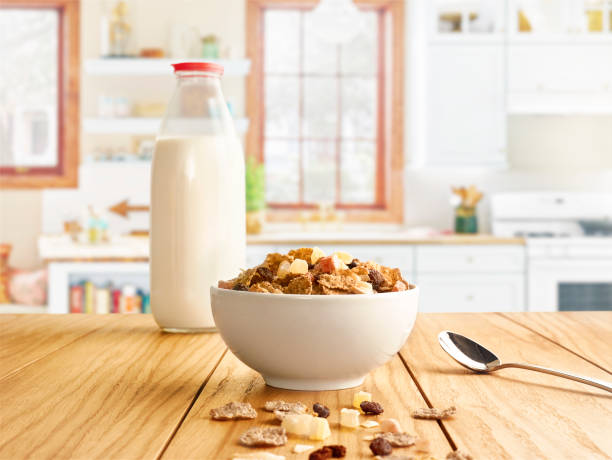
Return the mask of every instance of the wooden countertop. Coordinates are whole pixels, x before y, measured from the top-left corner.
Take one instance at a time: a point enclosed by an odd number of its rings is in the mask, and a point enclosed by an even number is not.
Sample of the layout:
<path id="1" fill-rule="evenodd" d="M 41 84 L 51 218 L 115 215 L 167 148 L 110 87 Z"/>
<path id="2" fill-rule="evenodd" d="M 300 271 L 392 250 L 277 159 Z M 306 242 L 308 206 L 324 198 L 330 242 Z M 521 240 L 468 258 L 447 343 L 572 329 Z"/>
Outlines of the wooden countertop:
<path id="1" fill-rule="evenodd" d="M 323 403 L 333 409 L 329 419 L 333 434 L 325 444 L 340 443 L 348 447 L 348 458 L 373 458 L 363 437 L 373 431 L 360 428 L 355 431 L 338 428 L 339 408 L 350 405 L 355 389 L 320 392 L 294 392 L 266 387 L 261 377 L 228 352 L 218 334 L 174 335 L 160 333 L 150 315 L 0 315 L 0 458 L 230 459 L 233 453 L 249 451 L 236 443 L 241 433 L 253 424 L 270 424 L 273 417 L 261 409 L 264 401 L 271 399 Z M 475 459 L 571 459 L 602 459 L 611 457 L 612 395 L 602 390 L 552 376 L 516 369 L 506 369 L 490 375 L 474 375 L 452 361 L 437 344 L 437 333 L 443 329 L 451 329 L 477 339 L 500 355 L 501 359 L 530 362 L 612 381 L 612 312 L 575 313 L 463 314 L 419 314 L 414 331 L 398 356 L 369 375 L 362 387 L 385 407 L 385 416 L 398 418 L 405 430 L 429 442 L 430 455 L 441 460 L 455 447 L 471 453 Z M 258 421 L 215 422 L 209 418 L 209 410 L 232 400 L 250 401 L 259 412 Z M 457 406 L 456 417 L 441 422 L 411 419 L 410 411 L 423 406 L 442 407 Z M 289 437 L 287 446 L 267 450 L 293 458 L 308 459 L 308 454 L 290 454 L 296 442 L 318 445 L 323 443 Z M 414 455 L 413 448 L 395 449 L 394 454 Z"/>

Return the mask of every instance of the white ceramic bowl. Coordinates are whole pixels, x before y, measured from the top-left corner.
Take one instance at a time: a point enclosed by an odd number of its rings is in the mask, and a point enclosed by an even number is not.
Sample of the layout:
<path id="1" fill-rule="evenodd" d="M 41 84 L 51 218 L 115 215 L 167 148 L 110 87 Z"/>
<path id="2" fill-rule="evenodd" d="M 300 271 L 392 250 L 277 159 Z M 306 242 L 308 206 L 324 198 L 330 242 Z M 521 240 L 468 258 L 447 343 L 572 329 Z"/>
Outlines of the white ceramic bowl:
<path id="1" fill-rule="evenodd" d="M 269 386 L 298 390 L 333 390 L 359 386 L 369 371 L 385 363 L 400 350 L 413 328 L 418 308 L 418 287 L 405 291 L 379 294 L 357 295 L 285 295 L 236 291 L 211 287 L 212 311 L 216 325 L 227 346 L 241 361 L 261 374 Z"/>

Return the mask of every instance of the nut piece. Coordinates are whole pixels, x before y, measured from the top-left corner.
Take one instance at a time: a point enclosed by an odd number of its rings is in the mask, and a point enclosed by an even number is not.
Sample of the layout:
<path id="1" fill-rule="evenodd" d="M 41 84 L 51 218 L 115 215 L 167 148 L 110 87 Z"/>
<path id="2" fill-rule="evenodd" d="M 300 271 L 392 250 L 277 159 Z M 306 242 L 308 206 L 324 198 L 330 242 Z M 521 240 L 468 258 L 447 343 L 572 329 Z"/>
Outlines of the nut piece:
<path id="1" fill-rule="evenodd" d="M 285 445 L 287 441 L 287 437 L 285 429 L 281 427 L 252 427 L 241 435 L 239 439 L 240 444 L 248 447 L 259 446 L 280 446 Z"/>
<path id="2" fill-rule="evenodd" d="M 312 265 L 315 265 L 320 258 L 325 257 L 325 253 L 320 248 L 316 247 L 315 246 L 312 250 L 310 261 Z"/>
<path id="3" fill-rule="evenodd" d="M 355 409 L 359 409 L 361 413 L 363 413 L 360 406 L 363 401 L 371 401 L 372 399 L 371 394 L 367 392 L 363 391 L 358 391 L 360 392 L 355 393 L 353 399 L 353 404 L 352 404 Z"/>
<path id="4" fill-rule="evenodd" d="M 291 264 L 290 269 L 290 273 L 295 274 L 304 274 L 308 273 L 308 264 L 305 260 L 301 259 L 295 259 Z"/>
<path id="5" fill-rule="evenodd" d="M 250 419 L 254 419 L 257 417 L 257 413 L 250 403 L 246 402 L 231 402 L 219 407 L 210 410 L 211 419 L 222 421 L 227 420 Z"/>
<path id="6" fill-rule="evenodd" d="M 454 406 L 449 407 L 449 408 L 442 410 L 435 408 L 424 408 L 413 411 L 412 416 L 413 418 L 422 419 L 431 419 L 440 420 L 448 418 L 456 414 L 456 407 Z"/>
<path id="7" fill-rule="evenodd" d="M 313 410 L 318 416 L 319 417 L 325 418 L 329 417 L 330 413 L 330 411 L 328 407 L 319 403 L 315 403 L 313 406 Z"/>
<path id="8" fill-rule="evenodd" d="M 360 403 L 360 407 L 362 411 L 365 415 L 378 415 L 384 412 L 383 408 L 379 403 L 371 401 L 363 401 Z"/>
<path id="9" fill-rule="evenodd" d="M 374 455 L 386 456 L 392 453 L 392 447 L 390 443 L 381 437 L 377 437 L 369 445 L 370 449 Z"/>
<path id="10" fill-rule="evenodd" d="M 340 415 L 340 425 L 351 428 L 355 428 L 359 426 L 359 411 L 352 409 L 342 408 Z"/>
<path id="11" fill-rule="evenodd" d="M 307 409 L 307 406 L 300 402 L 294 402 L 296 403 L 281 401 L 283 400 L 274 400 L 265 402 L 264 409 L 269 412 L 279 411 L 288 412 L 301 413 L 305 413 Z"/>
<path id="12" fill-rule="evenodd" d="M 446 457 L 447 460 L 473 460 L 473 458 L 469 453 L 460 451 L 461 450 L 457 450 L 457 451 L 450 452 Z"/>
<path id="13" fill-rule="evenodd" d="M 391 418 L 387 419 L 385 419 L 380 422 L 380 430 L 383 432 L 395 433 L 399 433 L 403 430 L 401 430 L 401 426 L 398 420 Z"/>
<path id="14" fill-rule="evenodd" d="M 283 278 L 290 273 L 290 271 L 291 263 L 287 260 L 283 260 L 278 266 L 277 274 L 277 278 Z"/>
<path id="15" fill-rule="evenodd" d="M 418 438 L 407 433 L 391 433 L 385 432 L 377 435 L 376 438 L 382 438 L 386 440 L 392 447 L 408 447 L 414 445 Z"/>

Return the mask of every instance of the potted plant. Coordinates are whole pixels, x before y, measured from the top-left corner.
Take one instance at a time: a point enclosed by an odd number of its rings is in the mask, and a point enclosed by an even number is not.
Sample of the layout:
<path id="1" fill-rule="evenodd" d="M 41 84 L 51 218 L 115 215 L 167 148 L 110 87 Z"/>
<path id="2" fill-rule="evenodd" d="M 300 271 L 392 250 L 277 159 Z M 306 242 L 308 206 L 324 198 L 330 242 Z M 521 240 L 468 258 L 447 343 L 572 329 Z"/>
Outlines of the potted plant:
<path id="1" fill-rule="evenodd" d="M 246 169 L 245 173 L 246 179 L 246 229 L 248 234 L 257 234 L 261 232 L 265 216 L 265 173 L 263 164 L 259 163 L 252 155 L 247 155 L 246 160 Z"/>

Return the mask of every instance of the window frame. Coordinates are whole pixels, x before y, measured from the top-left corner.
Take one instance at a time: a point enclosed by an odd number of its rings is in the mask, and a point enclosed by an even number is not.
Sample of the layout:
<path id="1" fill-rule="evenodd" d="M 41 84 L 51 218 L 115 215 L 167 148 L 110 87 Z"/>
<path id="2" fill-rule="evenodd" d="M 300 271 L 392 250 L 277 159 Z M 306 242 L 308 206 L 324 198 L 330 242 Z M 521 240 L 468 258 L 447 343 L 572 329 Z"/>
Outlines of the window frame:
<path id="1" fill-rule="evenodd" d="M 403 216 L 403 136 L 404 36 L 404 2 L 400 0 L 354 0 L 359 9 L 373 9 L 379 11 L 379 30 L 383 32 L 380 37 L 377 100 L 378 109 L 377 144 L 377 171 L 375 197 L 375 204 L 344 204 L 338 208 L 344 210 L 348 221 L 402 222 Z M 250 122 L 246 140 L 246 152 L 263 162 L 264 118 L 263 98 L 264 88 L 263 51 L 264 47 L 264 13 L 266 9 L 277 8 L 312 9 L 317 5 L 317 0 L 245 0 L 247 5 L 246 38 L 247 57 L 251 60 L 251 71 L 247 79 L 247 92 L 246 109 Z M 271 204 L 268 210 L 268 220 L 273 221 L 296 221 L 306 206 L 301 205 Z"/>
<path id="2" fill-rule="evenodd" d="M 77 187 L 78 181 L 80 115 L 79 112 L 80 52 L 80 0 L 2 0 L 0 8 L 13 9 L 43 8 L 48 9 L 57 9 L 59 14 L 58 33 L 58 160 L 56 167 L 0 166 L 0 189 L 34 189 L 60 187 Z"/>

